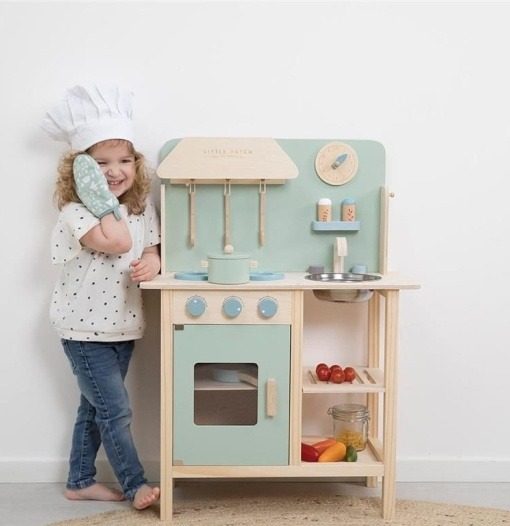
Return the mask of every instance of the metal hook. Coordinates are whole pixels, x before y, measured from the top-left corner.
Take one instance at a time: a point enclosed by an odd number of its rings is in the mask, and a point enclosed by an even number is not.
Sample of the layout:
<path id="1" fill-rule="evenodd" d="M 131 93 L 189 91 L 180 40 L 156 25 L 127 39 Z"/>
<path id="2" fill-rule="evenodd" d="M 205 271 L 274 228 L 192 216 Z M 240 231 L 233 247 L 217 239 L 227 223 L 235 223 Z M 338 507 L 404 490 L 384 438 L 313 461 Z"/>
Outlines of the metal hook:
<path id="1" fill-rule="evenodd" d="M 261 194 L 265 194 L 266 192 L 266 181 L 265 179 L 261 179 L 259 183 L 259 193 Z"/>
<path id="2" fill-rule="evenodd" d="M 259 243 L 262 247 L 265 243 L 265 217 L 266 211 L 265 213 L 266 203 L 266 180 L 261 178 L 259 185 Z"/>
<path id="3" fill-rule="evenodd" d="M 196 229 L 196 221 L 195 202 L 196 186 L 194 180 L 191 180 L 188 185 L 189 203 L 189 244 L 191 247 L 195 247 Z"/>
<path id="4" fill-rule="evenodd" d="M 231 190 L 230 179 L 226 179 L 224 186 L 224 235 L 224 247 L 227 247 L 227 245 L 231 245 L 231 219 L 230 202 Z"/>

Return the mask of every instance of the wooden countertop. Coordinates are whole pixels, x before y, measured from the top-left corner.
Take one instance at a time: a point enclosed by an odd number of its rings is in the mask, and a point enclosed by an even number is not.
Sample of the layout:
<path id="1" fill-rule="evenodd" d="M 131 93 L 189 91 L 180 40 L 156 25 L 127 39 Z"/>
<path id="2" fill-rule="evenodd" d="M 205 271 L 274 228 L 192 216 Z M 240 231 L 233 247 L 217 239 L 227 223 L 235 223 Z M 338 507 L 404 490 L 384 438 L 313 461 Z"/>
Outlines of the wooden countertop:
<path id="1" fill-rule="evenodd" d="M 394 272 L 386 273 L 380 280 L 361 282 L 319 282 L 305 279 L 306 272 L 286 272 L 283 279 L 270 281 L 251 281 L 245 284 L 229 285 L 212 284 L 206 281 L 196 281 L 175 279 L 173 272 L 156 277 L 153 281 L 142 282 L 140 285 L 142 289 L 169 290 L 303 290 L 324 289 L 328 290 L 339 289 L 362 289 L 385 290 L 417 289 L 421 286 L 415 281 Z"/>

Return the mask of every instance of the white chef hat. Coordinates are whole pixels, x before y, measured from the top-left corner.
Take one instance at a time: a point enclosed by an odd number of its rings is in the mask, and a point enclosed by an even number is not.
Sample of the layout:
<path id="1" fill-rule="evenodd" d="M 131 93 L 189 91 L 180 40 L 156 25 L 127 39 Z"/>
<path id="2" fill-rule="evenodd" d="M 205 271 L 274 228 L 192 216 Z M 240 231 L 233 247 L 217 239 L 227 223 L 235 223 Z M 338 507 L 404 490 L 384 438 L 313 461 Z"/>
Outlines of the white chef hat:
<path id="1" fill-rule="evenodd" d="M 83 151 L 101 141 L 111 139 L 123 139 L 133 142 L 134 136 L 132 117 L 132 103 L 133 93 L 115 86 L 107 85 L 93 85 L 91 86 L 75 86 L 67 90 L 63 100 L 47 113 L 42 125 L 43 129 L 55 140 L 67 142 L 73 150 Z"/>

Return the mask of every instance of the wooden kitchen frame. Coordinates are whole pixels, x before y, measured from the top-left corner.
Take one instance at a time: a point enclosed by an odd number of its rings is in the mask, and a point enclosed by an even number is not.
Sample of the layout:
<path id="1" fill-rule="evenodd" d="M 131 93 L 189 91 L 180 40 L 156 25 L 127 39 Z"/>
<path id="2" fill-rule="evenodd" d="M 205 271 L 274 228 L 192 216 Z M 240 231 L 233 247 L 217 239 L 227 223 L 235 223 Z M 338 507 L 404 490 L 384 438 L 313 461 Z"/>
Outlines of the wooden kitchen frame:
<path id="1" fill-rule="evenodd" d="M 391 519 L 395 512 L 396 419 L 398 324 L 400 290 L 418 288 L 417 284 L 394 274 L 385 274 L 378 282 L 346 283 L 318 283 L 304 279 L 304 273 L 288 273 L 283 280 L 271 282 L 252 282 L 241 285 L 224 285 L 176 280 L 169 274 L 143 284 L 143 288 L 161 290 L 161 520 L 172 520 L 174 480 L 185 479 L 259 478 L 319 478 L 366 477 L 367 485 L 374 488 L 382 480 L 381 512 L 384 519 Z M 181 307 L 183 296 L 212 294 L 211 299 L 234 295 L 250 297 L 269 295 L 281 299 L 279 314 L 286 317 L 291 326 L 289 465 L 269 466 L 229 466 L 214 465 L 204 466 L 174 465 L 173 452 L 173 326 L 184 322 Z M 367 363 L 356 367 L 360 377 L 354 384 L 315 384 L 309 381 L 309 374 L 302 366 L 303 305 L 305 291 L 316 289 L 362 289 L 373 288 L 374 294 L 368 303 L 367 352 Z M 360 393 L 365 394 L 371 417 L 369 425 L 369 439 L 367 448 L 360 452 L 357 463 L 307 463 L 300 460 L 300 443 L 307 440 L 302 435 L 302 403 L 304 394 L 320 397 L 321 393 Z M 214 319 L 207 319 L 206 323 L 215 323 Z M 378 414 L 381 406 L 383 415 Z"/>

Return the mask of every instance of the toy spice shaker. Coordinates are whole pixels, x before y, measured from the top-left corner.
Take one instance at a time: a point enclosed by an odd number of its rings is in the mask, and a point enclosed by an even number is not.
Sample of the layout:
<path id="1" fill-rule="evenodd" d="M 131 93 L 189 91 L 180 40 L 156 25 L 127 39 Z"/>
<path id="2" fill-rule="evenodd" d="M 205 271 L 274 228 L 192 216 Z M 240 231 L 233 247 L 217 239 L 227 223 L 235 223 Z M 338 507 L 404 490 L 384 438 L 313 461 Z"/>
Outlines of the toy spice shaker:
<path id="1" fill-rule="evenodd" d="M 344 221 L 352 222 L 356 220 L 356 201 L 350 198 L 347 198 L 342 201 L 341 208 L 341 220 Z"/>
<path id="2" fill-rule="evenodd" d="M 327 198 L 322 198 L 318 201 L 317 208 L 317 221 L 331 221 L 332 217 L 332 203 L 331 199 Z"/>

